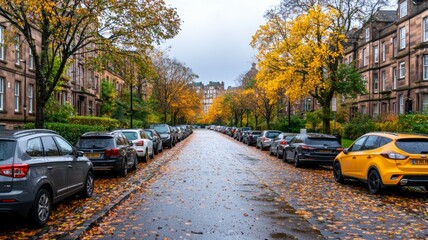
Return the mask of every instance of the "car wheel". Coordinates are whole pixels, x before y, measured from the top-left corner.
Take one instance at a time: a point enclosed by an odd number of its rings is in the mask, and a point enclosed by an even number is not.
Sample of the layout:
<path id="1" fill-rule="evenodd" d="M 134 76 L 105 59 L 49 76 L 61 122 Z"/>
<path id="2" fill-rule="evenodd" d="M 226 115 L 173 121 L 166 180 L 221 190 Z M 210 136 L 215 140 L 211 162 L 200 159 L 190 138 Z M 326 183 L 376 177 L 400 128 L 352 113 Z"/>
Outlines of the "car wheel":
<path id="1" fill-rule="evenodd" d="M 122 167 L 121 171 L 120 169 L 120 174 L 122 177 L 126 177 L 128 173 L 127 162 L 126 158 L 123 162 Z"/>
<path id="2" fill-rule="evenodd" d="M 145 150 L 145 156 L 144 154 L 143 160 L 144 162 L 148 162 L 149 160 L 148 149 Z"/>
<path id="3" fill-rule="evenodd" d="M 342 176 L 341 166 L 339 162 L 335 162 L 333 168 L 333 172 L 335 181 L 339 183 L 343 183 L 344 181 L 343 174 Z"/>
<path id="4" fill-rule="evenodd" d="M 297 168 L 301 167 L 301 164 L 299 159 L 298 154 L 295 154 L 294 161 L 294 166 Z"/>
<path id="5" fill-rule="evenodd" d="M 87 174 L 85 182 L 84 188 L 81 193 L 81 196 L 84 198 L 90 198 L 92 196 L 94 188 L 94 175 L 92 171 L 89 171 Z"/>
<path id="6" fill-rule="evenodd" d="M 270 146 L 269 148 L 269 154 L 272 155 L 273 155 L 273 152 L 270 150 L 272 150 Z"/>
<path id="7" fill-rule="evenodd" d="M 138 167 L 138 162 L 139 162 L 137 157 L 135 157 L 134 160 L 134 164 L 132 169 L 136 171 Z"/>
<path id="8" fill-rule="evenodd" d="M 280 153 L 279 148 L 277 148 L 276 151 L 276 155 L 278 159 L 282 159 L 280 158 L 282 157 Z"/>
<path id="9" fill-rule="evenodd" d="M 283 162 L 288 163 L 290 162 L 288 161 L 287 156 L 285 150 L 282 155 L 282 158 Z"/>
<path id="10" fill-rule="evenodd" d="M 169 148 L 173 148 L 174 146 L 172 139 L 169 144 Z"/>
<path id="11" fill-rule="evenodd" d="M 381 192 L 382 188 L 382 181 L 379 174 L 376 170 L 371 170 L 369 173 L 367 181 L 368 186 L 369 190 L 372 194 L 376 194 Z"/>
<path id="12" fill-rule="evenodd" d="M 153 147 L 154 151 L 154 153 L 156 156 L 159 152 L 159 151 L 158 147 L 153 146 L 155 147 Z"/>
<path id="13" fill-rule="evenodd" d="M 50 192 L 46 189 L 42 188 L 43 189 L 40 189 L 36 196 L 31 213 L 32 222 L 35 227 L 40 227 L 44 225 L 45 225 L 48 220 L 51 213 L 51 196 Z"/>

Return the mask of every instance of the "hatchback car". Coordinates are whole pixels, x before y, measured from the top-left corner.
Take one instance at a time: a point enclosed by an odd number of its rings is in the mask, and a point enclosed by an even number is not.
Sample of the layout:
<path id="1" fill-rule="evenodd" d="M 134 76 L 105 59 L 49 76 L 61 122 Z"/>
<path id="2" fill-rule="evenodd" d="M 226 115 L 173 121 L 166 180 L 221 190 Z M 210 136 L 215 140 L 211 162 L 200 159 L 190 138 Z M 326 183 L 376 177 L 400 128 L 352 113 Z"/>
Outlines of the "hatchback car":
<path id="1" fill-rule="evenodd" d="M 256 148 L 260 148 L 262 150 L 269 148 L 274 138 L 276 138 L 280 133 L 281 135 L 281 131 L 273 130 L 264 130 L 257 139 L 256 146 Z"/>
<path id="2" fill-rule="evenodd" d="M 136 151 L 132 146 L 132 144 L 121 132 L 89 132 L 82 135 L 78 140 L 76 146 L 78 150 L 84 152 L 84 155 L 89 158 L 92 162 L 95 170 L 100 171 L 113 171 L 118 173 L 122 176 L 126 176 L 129 169 L 137 170 L 138 163 Z"/>
<path id="3" fill-rule="evenodd" d="M 43 226 L 48 220 L 52 209 L 52 205 L 65 198 L 78 193 L 85 198 L 92 196 L 94 185 L 93 165 L 89 159 L 84 156 L 82 152 L 76 150 L 69 142 L 53 131 L 42 129 L 33 129 L 31 130 L 9 131 L 1 131 L 0 136 L 0 212 L 5 212 L 17 214 L 31 219 L 33 224 L 38 227 Z"/>
<path id="4" fill-rule="evenodd" d="M 336 157 L 343 149 L 340 144 L 336 136 L 326 134 L 314 133 L 297 134 L 284 149 L 283 158 L 284 162 L 289 162 L 294 161 L 294 165 L 296 168 L 301 166 L 304 163 L 316 165 L 328 165 L 332 167 L 333 161 Z"/>
<path id="5" fill-rule="evenodd" d="M 273 140 L 269 149 L 270 156 L 271 155 L 275 155 L 279 158 L 282 158 L 283 152 L 286 146 L 297 134 L 295 133 L 281 133 L 274 139 Z"/>
<path id="6" fill-rule="evenodd" d="M 248 131 L 248 133 L 244 135 L 243 136 L 243 143 L 247 144 L 249 146 L 256 144 L 257 140 L 261 133 L 261 131 Z"/>
<path id="7" fill-rule="evenodd" d="M 360 180 L 367 183 L 369 191 L 374 194 L 378 193 L 386 186 L 428 186 L 428 135 L 389 133 L 367 133 L 359 138 L 347 149 L 346 149 L 335 158 L 333 168 L 334 177 L 336 181 L 342 183 L 344 179 L 351 178 Z"/>
<path id="8" fill-rule="evenodd" d="M 153 143 L 154 153 L 157 154 L 163 151 L 163 147 L 162 140 L 159 134 L 156 130 L 152 129 L 144 129 L 144 130 L 151 139 Z"/>
<path id="9" fill-rule="evenodd" d="M 150 156 L 150 158 L 154 158 L 154 151 L 153 142 L 148 135 L 143 129 L 125 129 L 121 130 L 116 130 L 113 132 L 120 132 L 127 137 L 128 140 L 132 143 L 132 147 L 136 150 L 137 156 L 140 162 L 147 162 Z"/>

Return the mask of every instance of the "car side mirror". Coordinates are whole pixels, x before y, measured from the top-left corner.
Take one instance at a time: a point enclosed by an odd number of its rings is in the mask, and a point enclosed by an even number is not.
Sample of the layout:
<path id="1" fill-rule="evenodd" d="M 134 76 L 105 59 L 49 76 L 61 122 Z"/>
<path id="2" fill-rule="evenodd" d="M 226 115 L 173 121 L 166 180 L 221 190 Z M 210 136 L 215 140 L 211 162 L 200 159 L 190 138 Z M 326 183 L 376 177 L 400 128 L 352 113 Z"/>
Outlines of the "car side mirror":
<path id="1" fill-rule="evenodd" d="M 76 151 L 75 154 L 76 157 L 83 157 L 84 156 L 84 152 L 82 151 Z"/>
<path id="2" fill-rule="evenodd" d="M 344 154 L 348 154 L 349 150 L 350 149 L 346 148 L 343 150 Z"/>

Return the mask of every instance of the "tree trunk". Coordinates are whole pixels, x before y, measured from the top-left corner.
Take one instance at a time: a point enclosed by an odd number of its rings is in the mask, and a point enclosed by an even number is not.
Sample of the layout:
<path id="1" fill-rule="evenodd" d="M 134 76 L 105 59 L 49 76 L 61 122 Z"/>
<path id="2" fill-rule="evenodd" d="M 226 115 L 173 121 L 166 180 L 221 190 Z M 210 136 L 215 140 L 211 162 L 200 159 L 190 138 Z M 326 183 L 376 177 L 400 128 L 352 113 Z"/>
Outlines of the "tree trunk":
<path id="1" fill-rule="evenodd" d="M 330 103 L 325 104 L 325 102 L 322 106 L 322 115 L 323 129 L 323 133 L 330 134 L 330 116 L 331 114 Z"/>
<path id="2" fill-rule="evenodd" d="M 257 131 L 258 127 L 258 116 L 255 116 L 255 128 Z"/>

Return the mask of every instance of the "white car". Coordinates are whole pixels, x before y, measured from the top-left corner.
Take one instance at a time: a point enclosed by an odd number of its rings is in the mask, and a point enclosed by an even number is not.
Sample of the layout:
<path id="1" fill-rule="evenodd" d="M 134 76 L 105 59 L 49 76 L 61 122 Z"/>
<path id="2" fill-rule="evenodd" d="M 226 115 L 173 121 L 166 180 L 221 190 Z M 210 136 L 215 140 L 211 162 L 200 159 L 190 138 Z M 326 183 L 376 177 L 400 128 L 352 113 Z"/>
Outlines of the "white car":
<path id="1" fill-rule="evenodd" d="M 143 129 L 124 129 L 120 130 L 116 130 L 115 132 L 120 132 L 124 134 L 132 144 L 132 147 L 136 150 L 137 154 L 137 156 L 140 162 L 147 162 L 150 156 L 150 158 L 154 158 L 154 152 L 153 143 L 149 136 L 147 134 Z"/>

